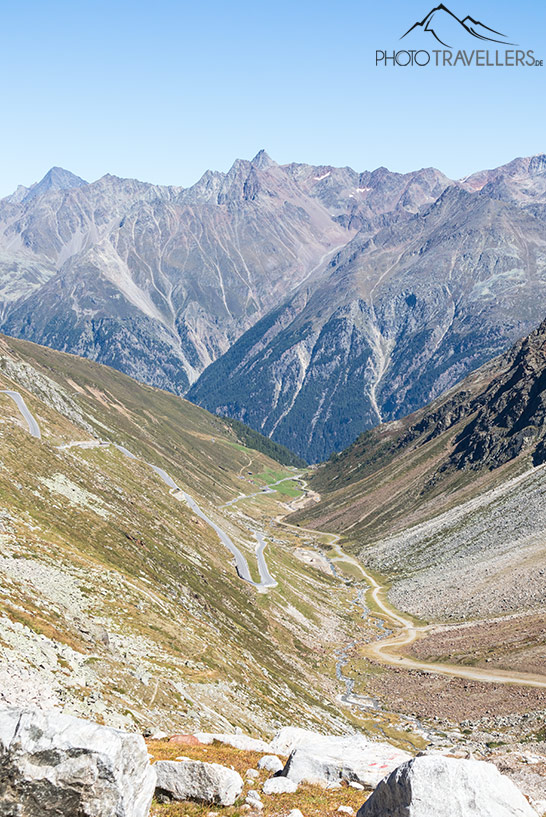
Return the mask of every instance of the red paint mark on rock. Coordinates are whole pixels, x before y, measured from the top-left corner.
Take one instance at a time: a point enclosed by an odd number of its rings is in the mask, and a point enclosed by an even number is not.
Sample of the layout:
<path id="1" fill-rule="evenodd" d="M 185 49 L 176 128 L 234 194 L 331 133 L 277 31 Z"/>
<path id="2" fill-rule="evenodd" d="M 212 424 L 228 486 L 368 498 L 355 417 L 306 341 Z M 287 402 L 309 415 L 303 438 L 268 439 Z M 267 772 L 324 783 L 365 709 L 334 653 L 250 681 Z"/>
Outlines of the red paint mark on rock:
<path id="1" fill-rule="evenodd" d="M 169 743 L 173 743 L 179 745 L 193 746 L 197 746 L 202 745 L 198 738 L 193 735 L 189 734 L 182 734 L 178 735 L 175 735 L 169 738 Z"/>

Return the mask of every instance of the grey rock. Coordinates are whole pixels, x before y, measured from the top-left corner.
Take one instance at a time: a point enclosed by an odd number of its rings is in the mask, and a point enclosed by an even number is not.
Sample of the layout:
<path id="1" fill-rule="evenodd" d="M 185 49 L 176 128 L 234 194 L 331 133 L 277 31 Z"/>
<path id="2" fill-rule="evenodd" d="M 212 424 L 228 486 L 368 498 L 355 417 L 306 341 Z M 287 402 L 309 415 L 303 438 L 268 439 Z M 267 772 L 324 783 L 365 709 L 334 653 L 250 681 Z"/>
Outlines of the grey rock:
<path id="1" fill-rule="evenodd" d="M 263 786 L 263 792 L 267 795 L 287 793 L 293 793 L 297 791 L 298 785 L 296 782 L 285 777 L 273 777 L 267 780 L 266 780 Z"/>
<path id="2" fill-rule="evenodd" d="M 259 792 L 255 790 L 249 790 L 245 799 L 245 803 L 257 810 L 261 810 L 264 808 Z"/>
<path id="3" fill-rule="evenodd" d="M 258 762 L 258 768 L 263 769 L 270 772 L 274 774 L 279 771 L 283 769 L 284 765 L 280 758 L 275 755 L 264 755 Z"/>
<path id="4" fill-rule="evenodd" d="M 172 800 L 190 800 L 198 802 L 226 806 L 232 806 L 243 790 L 243 781 L 240 775 L 235 771 L 219 764 L 191 760 L 178 762 L 174 761 L 157 761 L 154 767 L 157 774 L 156 795 L 161 801 Z"/>
<path id="5" fill-rule="evenodd" d="M 299 727 L 288 726 L 280 728 L 270 743 L 274 753 L 288 756 L 297 746 L 303 743 L 312 743 L 318 737 L 320 738 L 324 736 L 318 733 Z"/>
<path id="6" fill-rule="evenodd" d="M 142 737 L 51 711 L 0 709 L 0 814 L 21 817 L 57 817 L 61 814 L 83 817 L 147 817 L 155 786 L 156 773 L 149 763 L 146 746 Z"/>
<path id="7" fill-rule="evenodd" d="M 418 757 L 400 766 L 379 784 L 370 797 L 358 811 L 357 817 L 537 817 L 536 813 L 516 786 L 492 764 L 481 761 L 461 760 L 434 755 Z"/>
<path id="8" fill-rule="evenodd" d="M 304 782 L 323 785 L 343 780 L 352 781 L 372 789 L 384 776 L 410 757 L 408 753 L 398 749 L 389 744 L 371 741 L 362 735 L 330 736 L 308 733 L 308 737 L 300 733 L 298 743 L 291 753 L 281 775 L 298 783 Z"/>

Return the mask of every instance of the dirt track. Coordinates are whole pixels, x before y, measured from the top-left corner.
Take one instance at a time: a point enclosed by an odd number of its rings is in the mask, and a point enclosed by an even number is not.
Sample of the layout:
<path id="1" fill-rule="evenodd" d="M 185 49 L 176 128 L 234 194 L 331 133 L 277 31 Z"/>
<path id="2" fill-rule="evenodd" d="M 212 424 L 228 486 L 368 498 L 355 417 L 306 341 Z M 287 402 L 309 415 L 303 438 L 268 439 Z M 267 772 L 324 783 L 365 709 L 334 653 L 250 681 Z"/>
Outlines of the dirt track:
<path id="1" fill-rule="evenodd" d="M 360 572 L 364 581 L 369 585 L 368 598 L 381 613 L 395 631 L 392 636 L 364 645 L 361 654 L 373 660 L 392 666 L 486 683 L 507 684 L 546 689 L 546 676 L 542 675 L 498 669 L 490 669 L 442 663 L 421 661 L 401 654 L 401 649 L 414 643 L 421 635 L 433 633 L 437 629 L 434 625 L 416 626 L 411 619 L 400 612 L 389 603 L 385 587 L 378 582 L 356 559 L 344 553 L 339 543 L 340 535 L 314 529 L 308 529 L 292 525 L 278 518 L 277 522 L 295 530 L 326 536 L 338 555 L 335 561 L 349 563 Z"/>

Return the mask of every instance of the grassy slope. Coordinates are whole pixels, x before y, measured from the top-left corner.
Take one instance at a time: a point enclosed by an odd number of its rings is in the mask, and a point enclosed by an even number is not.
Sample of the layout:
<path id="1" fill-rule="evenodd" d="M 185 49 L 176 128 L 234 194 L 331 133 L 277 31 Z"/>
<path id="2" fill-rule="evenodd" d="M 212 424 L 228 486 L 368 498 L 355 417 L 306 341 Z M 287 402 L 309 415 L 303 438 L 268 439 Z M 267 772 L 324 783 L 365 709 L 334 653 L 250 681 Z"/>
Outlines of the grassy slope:
<path id="1" fill-rule="evenodd" d="M 141 458 L 165 468 L 232 536 L 247 553 L 251 569 L 255 575 L 254 541 L 239 512 L 218 507 L 238 494 L 255 492 L 272 473 L 281 478 L 292 473 L 261 453 L 237 444 L 233 431 L 219 419 L 173 395 L 143 385 L 109 368 L 21 341 L 4 338 L 0 346 L 0 387 L 20 390 L 42 428 L 42 443 L 28 435 L 10 398 L 0 394 L 1 496 L 3 511 L 0 641 L 28 684 L 43 685 L 77 713 L 115 723 L 193 728 L 210 726 L 226 729 L 238 724 L 252 732 L 264 732 L 281 722 L 320 723 L 338 729 L 342 721 L 331 702 L 333 685 L 323 673 L 330 646 L 345 638 L 350 616 L 331 607 L 332 593 L 338 589 L 333 578 L 292 557 L 293 535 L 270 527 L 270 520 L 285 509 L 282 493 L 256 497 L 257 525 L 268 536 L 268 563 L 280 586 L 264 595 L 237 578 L 230 557 L 212 530 L 175 499 L 149 468 L 111 449 L 57 449 L 60 444 L 97 437 L 122 443 Z M 33 657 L 42 633 L 47 639 L 47 660 Z M 12 621 L 20 621 L 24 628 L 14 631 Z"/>
<path id="2" fill-rule="evenodd" d="M 496 359 L 471 375 L 459 386 L 452 389 L 429 406 L 401 420 L 379 426 L 363 434 L 347 449 L 316 468 L 309 480 L 309 487 L 321 495 L 321 501 L 292 515 L 290 521 L 336 532 L 348 531 L 351 541 L 369 542 L 427 519 L 506 479 L 507 475 L 522 469 L 525 465 L 518 461 L 494 472 L 454 471 L 439 472 L 453 448 L 453 441 L 472 415 L 454 423 L 447 431 L 434 436 L 430 433 L 435 424 L 428 419 L 435 417 L 450 401 L 459 399 L 460 394 L 475 395 L 485 389 L 498 372 L 500 359 Z"/>

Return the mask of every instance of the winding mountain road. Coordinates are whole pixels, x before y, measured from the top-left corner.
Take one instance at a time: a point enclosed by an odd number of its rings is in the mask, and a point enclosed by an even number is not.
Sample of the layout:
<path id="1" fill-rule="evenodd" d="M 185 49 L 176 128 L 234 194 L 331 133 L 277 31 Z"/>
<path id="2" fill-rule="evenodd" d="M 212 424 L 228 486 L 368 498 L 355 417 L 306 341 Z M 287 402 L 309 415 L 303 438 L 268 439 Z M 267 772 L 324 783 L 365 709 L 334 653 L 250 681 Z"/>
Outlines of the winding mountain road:
<path id="1" fill-rule="evenodd" d="M 479 668 L 436 662 L 426 662 L 400 654 L 401 648 L 410 646 L 423 634 L 431 634 L 437 630 L 445 631 L 447 627 L 434 625 L 416 626 L 411 619 L 396 609 L 388 602 L 386 587 L 382 585 L 354 558 L 345 553 L 339 544 L 341 535 L 292 525 L 284 521 L 282 517 L 277 517 L 277 522 L 295 530 L 327 536 L 338 555 L 337 561 L 344 561 L 356 568 L 361 574 L 368 587 L 369 598 L 397 632 L 392 635 L 380 640 L 363 645 L 360 649 L 361 654 L 381 663 L 393 666 L 487 683 L 505 684 L 546 689 L 546 676 L 508 670 Z M 455 629 L 459 625 L 453 625 L 450 629 Z"/>
<path id="2" fill-rule="evenodd" d="M 27 425 L 29 433 L 34 437 L 41 440 L 41 432 L 38 424 L 36 420 L 29 410 L 22 396 L 19 392 L 11 390 L 0 390 L 0 392 L 9 396 L 15 403 Z"/>
<path id="3" fill-rule="evenodd" d="M 224 546 L 231 552 L 234 557 L 237 572 L 240 578 L 260 589 L 275 587 L 277 583 L 270 574 L 263 553 L 266 543 L 262 536 L 253 531 L 255 538 L 259 537 L 256 551 L 258 568 L 260 576 L 260 582 L 254 581 L 251 576 L 246 558 L 225 531 L 205 514 L 192 497 L 174 484 L 173 496 L 184 501 L 193 510 L 195 514 L 208 524 L 216 533 Z"/>
<path id="4" fill-rule="evenodd" d="M 242 580 L 261 590 L 275 587 L 277 583 L 270 573 L 265 560 L 264 551 L 267 544 L 262 535 L 253 530 L 252 534 L 257 541 L 256 552 L 258 570 L 260 577 L 259 582 L 252 579 L 246 558 L 227 533 L 206 514 L 192 497 L 181 489 L 169 474 L 162 467 L 141 460 L 154 471 L 170 490 L 174 498 L 182 500 L 191 508 L 193 512 L 210 526 L 214 530 L 221 542 L 233 555 L 237 573 Z M 99 441 L 88 440 L 84 441 L 74 441 L 59 446 L 60 450 L 65 450 L 76 447 L 87 449 L 92 448 L 105 448 L 112 446 L 129 459 L 138 460 L 140 459 L 123 445 L 106 441 Z M 0 393 L 6 393 L 13 399 L 27 423 L 29 431 L 34 437 L 41 439 L 41 433 L 38 423 L 27 407 L 22 396 L 18 392 L 9 390 L 0 390 Z"/>
<path id="5" fill-rule="evenodd" d="M 301 474 L 294 474 L 294 475 L 283 478 L 275 482 L 266 485 L 258 491 L 250 494 L 242 494 L 221 506 L 223 508 L 232 506 L 244 499 L 249 499 L 260 495 L 261 494 L 266 494 L 275 493 L 274 487 L 284 482 L 290 481 L 301 480 L 303 475 Z"/>
<path id="6" fill-rule="evenodd" d="M 506 684 L 546 689 L 546 676 L 496 669 L 489 669 L 434 662 L 425 662 L 400 654 L 400 649 L 411 645 L 420 635 L 442 629 L 434 625 L 416 626 L 411 619 L 396 609 L 388 602 L 386 588 L 355 559 L 344 552 L 339 543 L 341 535 L 292 525 L 278 515 L 276 522 L 294 530 L 328 537 L 337 554 L 336 561 L 344 561 L 357 569 L 368 586 L 369 598 L 397 631 L 389 637 L 365 645 L 361 648 L 362 654 L 387 665 L 489 683 Z M 260 582 L 253 581 L 245 556 L 226 532 L 205 513 L 191 496 L 182 490 L 164 469 L 146 462 L 169 488 L 172 496 L 186 503 L 192 511 L 214 530 L 221 542 L 233 555 L 237 572 L 241 579 L 259 589 L 264 589 L 276 586 L 276 582 L 269 572 L 263 553 L 267 544 L 262 534 L 254 530 L 252 532 L 257 541 L 256 553 Z M 19 392 L 11 390 L 0 390 L 14 401 L 28 426 L 29 434 L 41 440 L 41 432 L 38 424 Z M 62 444 L 59 449 L 102 447 L 113 446 L 128 458 L 135 460 L 140 459 L 121 444 L 92 440 Z M 285 478 L 250 495 L 242 495 L 227 503 L 224 507 L 232 505 L 241 500 L 263 493 L 271 493 L 274 486 L 285 481 L 298 479 L 305 485 L 302 474 Z"/>

